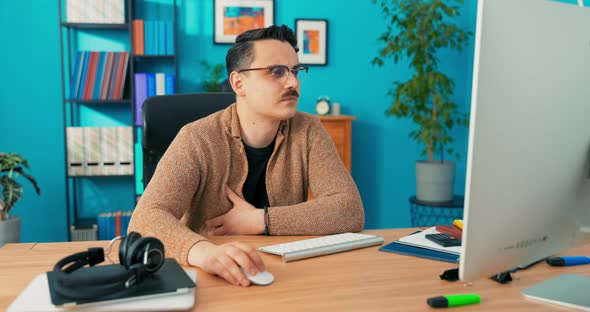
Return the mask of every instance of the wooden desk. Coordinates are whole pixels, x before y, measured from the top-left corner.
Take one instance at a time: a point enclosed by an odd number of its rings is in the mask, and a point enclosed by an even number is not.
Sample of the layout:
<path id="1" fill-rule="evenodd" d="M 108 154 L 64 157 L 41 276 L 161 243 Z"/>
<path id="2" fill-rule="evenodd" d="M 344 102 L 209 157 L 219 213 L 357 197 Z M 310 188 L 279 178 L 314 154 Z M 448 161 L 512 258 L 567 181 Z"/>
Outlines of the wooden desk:
<path id="1" fill-rule="evenodd" d="M 447 282 L 439 279 L 440 272 L 455 266 L 448 263 L 377 251 L 378 246 L 364 249 L 288 263 L 283 263 L 279 257 L 261 253 L 269 271 L 275 275 L 275 282 L 267 287 L 255 286 L 244 288 L 230 285 L 221 279 L 198 270 L 195 311 L 413 311 L 424 311 L 429 309 L 425 302 L 427 298 L 440 295 L 477 292 L 482 298 L 482 304 L 462 307 L 460 311 L 555 311 L 563 308 L 525 299 L 520 293 L 522 289 L 563 273 L 576 273 L 590 276 L 590 266 L 560 268 L 550 267 L 542 263 L 514 275 L 515 279 L 511 284 L 502 285 L 487 279 L 478 280 L 467 286 L 460 282 Z M 0 310 L 5 310 L 8 306 L 35 276 L 51 269 L 57 261 L 68 254 L 81 251 L 90 246 L 107 246 L 107 241 L 94 242 L 46 243 L 35 244 L 32 249 L 13 244 L 0 249 Z M 211 239 L 217 243 L 240 240 L 256 247 L 301 239 L 302 237 L 229 236 Z M 413 232 L 412 228 L 388 230 L 366 231 L 371 234 L 384 236 L 386 243 Z M 590 254 L 590 244 L 570 250 L 566 254 L 571 255 Z"/>
<path id="2" fill-rule="evenodd" d="M 352 161 L 351 157 L 352 141 L 352 122 L 356 118 L 352 116 L 319 116 L 320 120 L 332 138 L 335 144 L 339 154 L 346 168 L 351 172 L 351 165 Z"/>

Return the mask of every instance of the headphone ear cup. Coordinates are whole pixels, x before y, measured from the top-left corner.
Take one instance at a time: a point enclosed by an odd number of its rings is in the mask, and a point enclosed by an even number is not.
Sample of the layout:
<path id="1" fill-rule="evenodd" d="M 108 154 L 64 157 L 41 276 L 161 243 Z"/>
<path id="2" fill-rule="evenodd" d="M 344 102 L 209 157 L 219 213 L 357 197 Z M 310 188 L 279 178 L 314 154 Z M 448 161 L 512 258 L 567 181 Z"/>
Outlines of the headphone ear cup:
<path id="1" fill-rule="evenodd" d="M 127 256 L 128 253 L 132 244 L 141 238 L 140 234 L 136 232 L 130 232 L 129 234 L 124 237 L 121 241 L 119 251 L 119 260 L 120 264 L 128 268 L 129 264 L 130 263 L 126 262 Z"/>
<path id="2" fill-rule="evenodd" d="M 134 242 L 129 248 L 125 261 L 127 270 L 133 265 L 138 264 L 142 264 L 143 266 L 144 257 L 147 247 L 147 264 L 145 264 L 145 270 L 150 273 L 154 273 L 164 264 L 165 252 L 163 244 L 159 239 L 152 237 L 144 237 Z"/>

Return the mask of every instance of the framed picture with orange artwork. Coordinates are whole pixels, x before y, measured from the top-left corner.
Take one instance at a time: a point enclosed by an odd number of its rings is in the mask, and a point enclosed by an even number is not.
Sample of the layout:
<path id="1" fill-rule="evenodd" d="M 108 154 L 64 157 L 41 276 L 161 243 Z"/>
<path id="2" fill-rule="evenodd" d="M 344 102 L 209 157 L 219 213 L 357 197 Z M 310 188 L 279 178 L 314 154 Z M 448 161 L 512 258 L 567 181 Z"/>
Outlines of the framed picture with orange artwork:
<path id="1" fill-rule="evenodd" d="M 295 23 L 297 40 L 299 49 L 298 53 L 298 57 L 300 64 L 311 65 L 327 65 L 327 55 L 328 21 L 325 19 L 296 19 Z"/>
<path id="2" fill-rule="evenodd" d="M 274 24 L 274 0 L 215 0 L 214 7 L 214 44 L 233 44 L 237 36 L 245 31 L 253 29 L 268 27 Z"/>

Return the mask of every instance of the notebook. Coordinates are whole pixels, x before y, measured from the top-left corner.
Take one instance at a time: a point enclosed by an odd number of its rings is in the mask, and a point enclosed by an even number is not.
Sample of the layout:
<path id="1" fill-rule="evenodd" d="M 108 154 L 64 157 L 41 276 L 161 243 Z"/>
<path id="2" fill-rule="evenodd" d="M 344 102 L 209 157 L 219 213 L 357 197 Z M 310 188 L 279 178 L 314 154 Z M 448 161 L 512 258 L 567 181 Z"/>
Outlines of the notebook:
<path id="1" fill-rule="evenodd" d="M 163 266 L 160 270 L 153 275 L 164 275 L 166 280 L 175 279 L 178 277 L 178 272 L 169 273 L 171 265 L 175 271 L 179 267 L 181 272 L 194 287 L 182 288 L 168 292 L 144 292 L 136 296 L 126 297 L 122 294 L 114 297 L 106 297 L 94 302 L 79 303 L 75 305 L 53 305 L 50 292 L 48 276 L 52 276 L 52 274 L 43 273 L 35 277 L 29 284 L 9 306 L 7 311 L 11 312 L 22 311 L 155 311 L 178 310 L 186 310 L 193 307 L 195 298 L 194 291 L 196 284 L 196 272 L 190 269 L 184 270 L 180 267 L 176 261 L 170 262 L 167 258 Z M 141 284 L 137 284 L 137 290 L 142 290 L 139 287 L 147 280 L 143 280 Z M 188 282 L 181 277 L 181 283 L 185 284 Z M 143 287 L 154 287 L 148 283 Z M 97 266 L 92 268 L 109 267 L 110 266 Z M 83 268 L 82 270 L 91 268 Z"/>
<path id="2" fill-rule="evenodd" d="M 585 311 L 590 311 L 590 277 L 574 274 L 563 274 L 540 283 L 531 287 L 525 289 L 521 292 L 525 297 L 549 303 L 560 305 Z"/>

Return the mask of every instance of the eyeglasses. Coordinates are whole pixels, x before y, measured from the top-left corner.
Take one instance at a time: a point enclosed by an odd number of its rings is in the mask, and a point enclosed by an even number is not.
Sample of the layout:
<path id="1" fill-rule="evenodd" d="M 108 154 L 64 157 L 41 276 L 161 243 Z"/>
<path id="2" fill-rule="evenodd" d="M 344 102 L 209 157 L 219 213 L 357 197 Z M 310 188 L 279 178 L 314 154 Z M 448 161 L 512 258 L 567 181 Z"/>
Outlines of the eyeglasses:
<path id="1" fill-rule="evenodd" d="M 286 82 L 289 76 L 289 73 L 293 73 L 294 77 L 301 83 L 305 80 L 309 67 L 301 65 L 297 65 L 292 68 L 288 68 L 287 66 L 283 65 L 272 65 L 267 67 L 255 68 L 243 69 L 236 71 L 239 73 L 256 70 L 268 70 L 271 76 L 282 83 Z"/>

